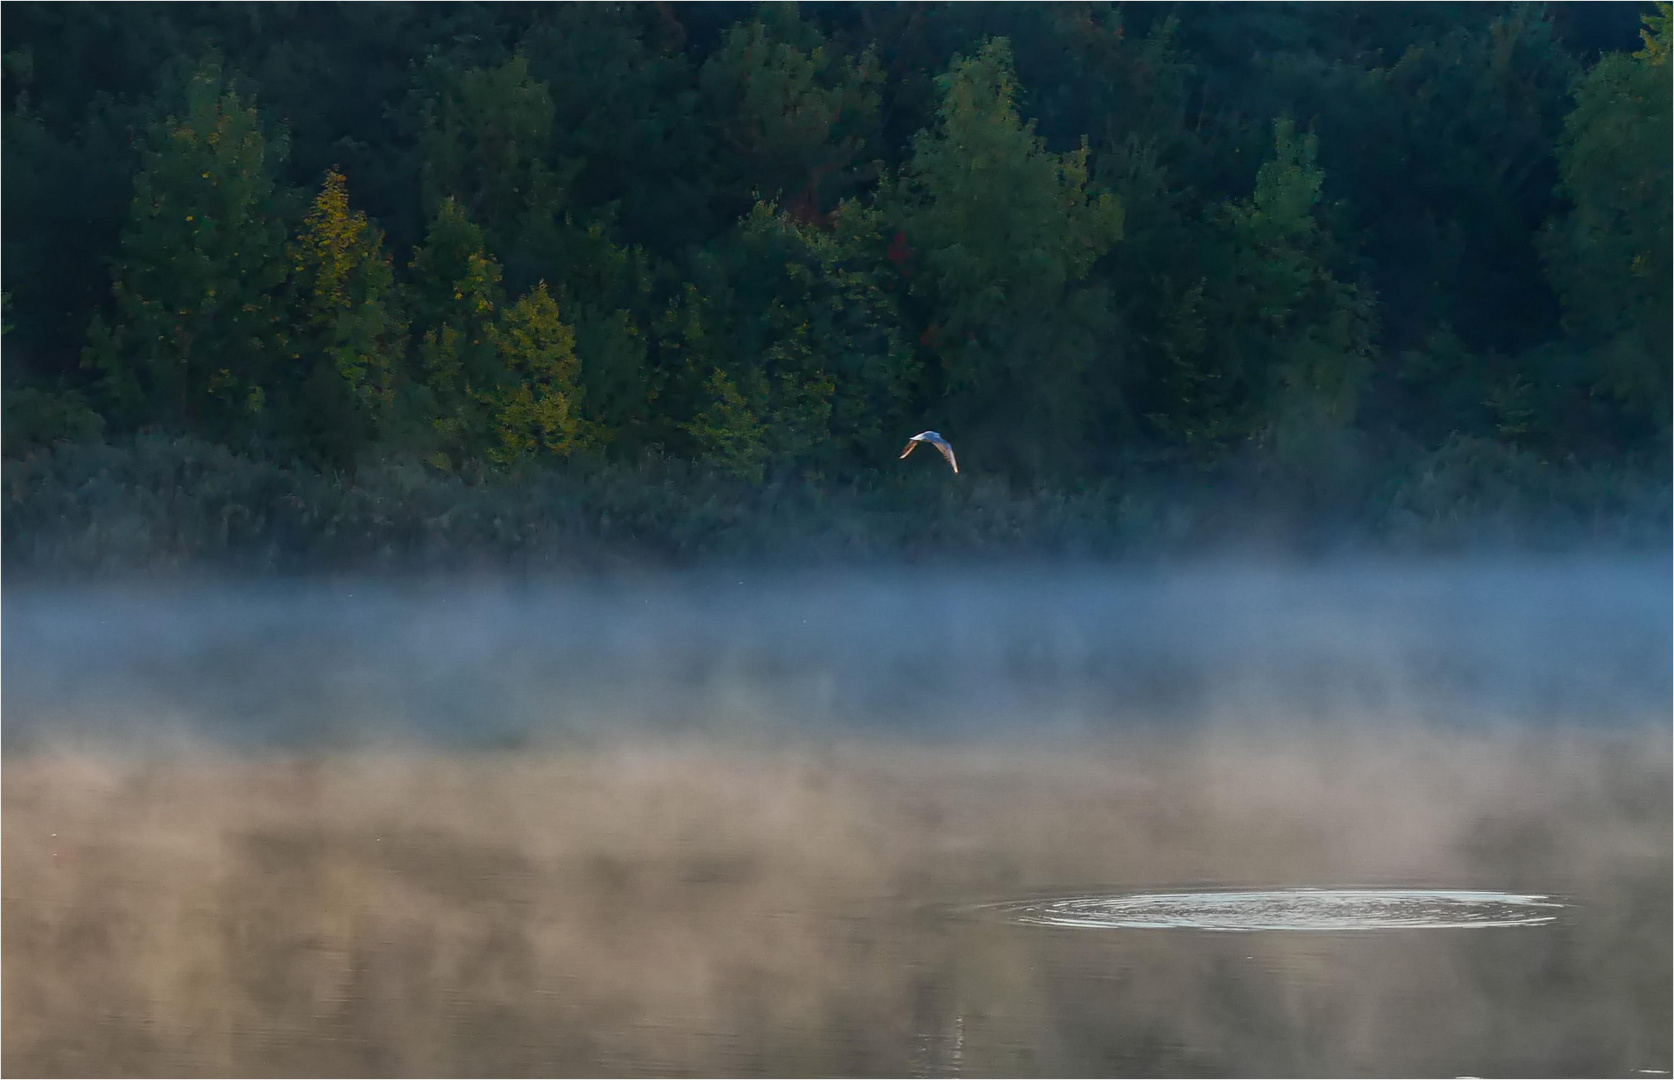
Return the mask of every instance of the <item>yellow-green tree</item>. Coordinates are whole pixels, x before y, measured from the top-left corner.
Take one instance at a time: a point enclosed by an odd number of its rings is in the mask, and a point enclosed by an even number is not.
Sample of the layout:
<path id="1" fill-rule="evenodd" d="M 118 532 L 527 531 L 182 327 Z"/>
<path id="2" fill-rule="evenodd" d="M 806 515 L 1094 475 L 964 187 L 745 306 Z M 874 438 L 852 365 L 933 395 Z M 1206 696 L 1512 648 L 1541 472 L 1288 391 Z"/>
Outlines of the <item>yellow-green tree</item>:
<path id="1" fill-rule="evenodd" d="M 357 447 L 378 436 L 395 401 L 396 385 L 406 345 L 406 327 L 399 307 L 392 261 L 384 248 L 382 232 L 361 213 L 350 208 L 345 177 L 334 169 L 330 171 L 288 249 L 292 301 L 291 368 L 287 395 L 287 425 L 303 448 L 315 456 L 341 464 L 351 459 Z"/>
<path id="2" fill-rule="evenodd" d="M 573 329 L 562 321 L 557 305 L 543 280 L 528 294 L 506 309 L 490 333 L 505 375 L 496 386 L 476 391 L 479 400 L 490 412 L 495 438 L 484 450 L 489 459 L 502 463 L 545 453 L 566 456 L 584 444 L 579 406 L 578 367 Z"/>
<path id="3" fill-rule="evenodd" d="M 760 481 L 772 456 L 767 438 L 770 428 L 761 415 L 771 407 L 768 401 L 770 388 L 759 370 L 750 370 L 743 375 L 748 393 L 741 391 L 735 380 L 719 367 L 712 367 L 705 388 L 709 401 L 685 428 L 695 439 L 704 458 L 743 480 Z"/>
<path id="4" fill-rule="evenodd" d="M 453 200 L 444 201 L 434 219 L 425 245 L 416 253 L 411 269 L 415 316 L 422 326 L 418 352 L 423 408 L 438 444 L 431 459 L 438 465 L 455 466 L 480 458 L 505 464 L 524 455 L 569 454 L 584 443 L 573 329 L 564 322 L 543 281 L 512 305 L 506 305 L 499 264 L 485 251 L 482 232 Z"/>

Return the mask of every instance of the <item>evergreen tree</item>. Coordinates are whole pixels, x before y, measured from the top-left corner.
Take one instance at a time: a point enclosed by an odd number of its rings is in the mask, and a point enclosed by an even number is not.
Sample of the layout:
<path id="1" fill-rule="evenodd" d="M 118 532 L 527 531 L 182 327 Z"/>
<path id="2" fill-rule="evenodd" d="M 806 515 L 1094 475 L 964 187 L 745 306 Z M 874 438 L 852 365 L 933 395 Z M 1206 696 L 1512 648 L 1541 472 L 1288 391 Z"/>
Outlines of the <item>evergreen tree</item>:
<path id="1" fill-rule="evenodd" d="M 828 474 L 878 468 L 896 449 L 916 380 L 915 364 L 889 286 L 884 225 L 879 215 L 851 201 L 836 210 L 830 232 L 762 202 L 742 221 L 733 240 L 700 266 L 701 284 L 689 293 L 687 321 L 680 328 L 685 379 L 697 399 L 695 418 L 684 427 L 703 456 L 744 477 L 759 479 L 770 462 Z"/>
<path id="2" fill-rule="evenodd" d="M 943 97 L 936 126 L 915 136 L 913 154 L 888 201 L 910 251 L 911 291 L 927 304 L 922 341 L 937 363 L 946 395 L 946 421 L 973 450 L 969 460 L 1029 472 L 1065 470 L 1086 431 L 1089 376 L 1095 374 L 1107 324 L 1106 299 L 1088 279 L 1095 263 L 1122 235 L 1123 211 L 1115 197 L 1090 190 L 1086 147 L 1064 154 L 1052 154 L 1018 114 L 1009 47 L 997 38 L 970 59 L 960 58 L 938 82 Z"/>
<path id="3" fill-rule="evenodd" d="M 654 274 L 651 260 L 643 249 L 624 247 L 612 241 L 601 223 L 595 222 L 582 229 L 567 221 L 560 235 L 561 244 L 550 259 L 554 298 L 573 322 L 583 412 L 589 439 L 628 454 L 644 446 L 653 436 L 649 411 L 651 334 L 647 327 L 654 317 Z"/>
<path id="4" fill-rule="evenodd" d="M 1388 341 L 1396 348 L 1412 347 L 1445 326 L 1477 354 L 1518 352 L 1554 335 L 1558 328 L 1558 306 L 1540 270 L 1536 239 L 1541 225 L 1555 208 L 1556 163 L 1554 153 L 1574 68 L 1570 56 L 1555 44 L 1551 22 L 1537 5 L 1518 5 L 1481 25 L 1454 26 L 1437 40 L 1409 46 L 1397 62 L 1337 91 L 1319 128 L 1332 147 L 1331 166 L 1342 175 L 1346 215 L 1364 232 L 1374 280 L 1389 312 Z"/>
<path id="5" fill-rule="evenodd" d="M 515 260 L 528 260 L 562 220 L 564 182 L 549 160 L 552 149 L 554 105 L 545 86 L 530 76 L 526 59 L 518 55 L 496 68 L 469 68 L 449 78 L 439 101 L 431 109 L 423 139 L 424 163 L 421 181 L 429 211 L 452 198 L 469 218 L 483 228 L 491 249 Z"/>
<path id="6" fill-rule="evenodd" d="M 1287 118 L 1274 123 L 1274 156 L 1259 167 L 1252 196 L 1226 206 L 1221 219 L 1232 240 L 1232 281 L 1227 300 L 1257 351 L 1266 354 L 1258 361 L 1264 413 L 1280 422 L 1298 410 L 1336 427 L 1351 421 L 1370 361 L 1373 311 L 1371 301 L 1360 288 L 1340 280 L 1333 272 L 1334 242 L 1320 227 L 1319 214 L 1324 175 L 1317 163 L 1317 141 L 1313 135 L 1301 135 Z"/>
<path id="7" fill-rule="evenodd" d="M 1273 124 L 1273 155 L 1259 166 L 1252 195 L 1223 204 L 1210 218 L 1216 235 L 1204 261 L 1204 278 L 1185 293 L 1172 314 L 1167 342 L 1174 406 L 1161 421 L 1199 461 L 1216 461 L 1247 442 L 1274 445 L 1286 457 L 1321 451 L 1320 436 L 1345 428 L 1352 420 L 1372 362 L 1375 311 L 1366 290 L 1342 280 L 1333 268 L 1342 256 L 1320 220 L 1324 172 L 1318 165 L 1317 140 L 1283 117 Z"/>
<path id="8" fill-rule="evenodd" d="M 566 194 L 572 207 L 592 220 L 608 219 L 615 239 L 664 257 L 706 240 L 730 225 L 737 215 L 719 217 L 711 206 L 714 168 L 712 119 L 704 114 L 693 62 L 688 58 L 671 9 L 632 4 L 602 3 L 537 5 L 534 24 L 518 44 L 532 75 L 548 87 L 555 110 L 552 129 L 555 159 L 574 167 Z"/>
<path id="9" fill-rule="evenodd" d="M 191 77 L 186 115 L 169 117 L 152 128 L 114 269 L 114 309 L 93 319 L 84 361 L 102 374 L 102 399 L 125 426 L 158 423 L 239 443 L 272 429 L 264 406 L 290 346 L 280 299 L 286 276 L 284 218 L 272 170 L 284 151 L 284 138 L 267 138 L 255 108 L 224 84 L 217 63 L 209 60 Z"/>
<path id="10" fill-rule="evenodd" d="M 17 107 L 0 118 L 0 172 L 5 176 L 0 228 L 6 288 L 13 294 L 19 321 L 5 356 L 7 386 L 15 386 L 24 378 L 55 384 L 85 385 L 79 364 L 92 314 L 111 300 L 111 262 L 130 208 L 139 153 L 131 130 L 148 126 L 156 117 L 148 104 L 120 105 L 101 98 L 75 124 L 53 124 L 34 111 L 32 97 L 22 93 Z"/>
<path id="11" fill-rule="evenodd" d="M 417 372 L 422 392 L 421 412 L 428 418 L 438 442 L 431 461 L 442 467 L 457 466 L 481 454 L 489 421 L 480 406 L 479 393 L 499 383 L 500 370 L 493 335 L 494 322 L 504 302 L 500 265 L 485 250 L 482 230 L 449 198 L 438 207 L 423 247 L 415 253 L 409 272 L 415 331 L 419 331 Z"/>
<path id="12" fill-rule="evenodd" d="M 720 124 L 728 208 L 734 217 L 757 196 L 778 202 L 786 211 L 803 220 L 828 211 L 863 177 L 860 157 L 876 133 L 880 74 L 869 51 L 856 59 L 832 52 L 817 29 L 799 18 L 796 4 L 765 4 L 756 20 L 732 28 L 701 69 L 700 84 Z"/>
<path id="13" fill-rule="evenodd" d="M 1668 53 L 1670 6 L 1664 2 L 1646 19 L 1645 48 L 1634 54 L 1607 54 L 1577 82 L 1574 110 L 1566 120 L 1559 150 L 1563 189 L 1574 207 L 1552 224 L 1546 243 L 1547 264 L 1564 304 L 1564 324 L 1574 345 L 1589 352 L 1592 362 L 1591 388 L 1616 401 L 1622 417 L 1668 440 L 1670 432 L 1671 289 L 1671 207 L 1674 203 L 1669 153 L 1671 80 Z"/>

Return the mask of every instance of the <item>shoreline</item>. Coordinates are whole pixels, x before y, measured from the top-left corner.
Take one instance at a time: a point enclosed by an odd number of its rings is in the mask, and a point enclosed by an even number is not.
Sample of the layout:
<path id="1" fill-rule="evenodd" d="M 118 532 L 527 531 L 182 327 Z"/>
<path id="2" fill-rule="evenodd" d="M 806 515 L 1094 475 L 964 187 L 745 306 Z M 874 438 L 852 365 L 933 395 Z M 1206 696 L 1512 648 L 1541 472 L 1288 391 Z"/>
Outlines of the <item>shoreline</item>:
<path id="1" fill-rule="evenodd" d="M 1090 485 L 1014 489 L 996 477 L 973 476 L 954 483 L 920 472 L 829 481 L 789 477 L 751 485 L 678 460 L 580 462 L 462 479 L 399 460 L 371 464 L 351 478 L 250 458 L 195 440 L 155 436 L 118 444 L 67 444 L 4 464 L 3 567 L 9 579 L 397 576 L 418 574 L 617 575 L 711 568 L 821 569 L 899 564 L 979 568 L 1056 561 L 1139 566 L 1246 559 L 1303 564 L 1350 556 L 1429 558 L 1488 553 L 1667 552 L 1672 535 L 1668 475 L 1622 463 L 1542 465 L 1480 452 L 1481 460 L 1444 468 L 1429 459 L 1390 468 L 1334 493 L 1321 494 L 1256 476 L 1206 475 L 1140 469 Z"/>

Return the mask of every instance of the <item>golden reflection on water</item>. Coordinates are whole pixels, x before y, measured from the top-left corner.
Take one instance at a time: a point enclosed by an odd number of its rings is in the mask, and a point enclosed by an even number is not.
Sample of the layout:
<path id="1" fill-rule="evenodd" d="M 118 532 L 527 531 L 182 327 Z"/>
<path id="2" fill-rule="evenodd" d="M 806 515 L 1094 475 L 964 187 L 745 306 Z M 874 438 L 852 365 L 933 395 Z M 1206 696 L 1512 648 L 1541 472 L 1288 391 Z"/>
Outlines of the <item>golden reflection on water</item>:
<path id="1" fill-rule="evenodd" d="M 167 760 L 38 753 L 4 761 L 3 1070 L 17 1074 L 523 1075 L 1610 1074 L 1670 1065 L 1670 762 L 1668 736 L 1275 735 L 1263 737 L 1130 738 L 1071 750 L 867 747 L 762 750 L 674 744 L 498 755 L 372 753 L 292 759 L 183 755 Z M 1097 931 L 1021 926 L 961 914 L 974 902 L 1083 890 L 1237 885 L 1261 888 L 1379 884 L 1562 894 L 1574 913 L 1553 926 L 1365 935 Z"/>

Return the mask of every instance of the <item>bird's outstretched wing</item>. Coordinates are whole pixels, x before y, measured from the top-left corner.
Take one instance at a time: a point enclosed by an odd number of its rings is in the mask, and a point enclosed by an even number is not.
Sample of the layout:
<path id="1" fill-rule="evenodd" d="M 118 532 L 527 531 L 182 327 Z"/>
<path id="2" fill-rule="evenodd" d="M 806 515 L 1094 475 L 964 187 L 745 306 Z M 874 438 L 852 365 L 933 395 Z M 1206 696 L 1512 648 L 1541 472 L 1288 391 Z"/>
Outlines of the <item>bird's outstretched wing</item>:
<path id="1" fill-rule="evenodd" d="M 921 440 L 916 437 L 909 440 L 900 456 L 898 460 L 903 459 L 909 455 L 914 450 Z"/>
<path id="2" fill-rule="evenodd" d="M 937 436 L 927 440 L 934 444 L 949 464 L 956 475 L 959 471 L 953 448 L 944 438 Z"/>

